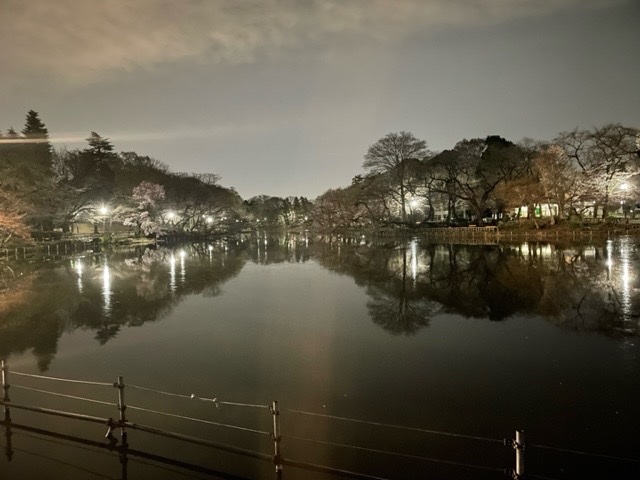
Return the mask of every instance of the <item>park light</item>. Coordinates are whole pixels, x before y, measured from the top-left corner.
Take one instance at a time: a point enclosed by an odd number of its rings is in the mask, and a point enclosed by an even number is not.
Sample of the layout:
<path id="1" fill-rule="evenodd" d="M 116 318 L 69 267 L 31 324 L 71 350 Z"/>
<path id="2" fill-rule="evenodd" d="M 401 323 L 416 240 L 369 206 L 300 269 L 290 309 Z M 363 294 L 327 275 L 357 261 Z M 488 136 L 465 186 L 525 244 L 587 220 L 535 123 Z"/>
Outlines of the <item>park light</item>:
<path id="1" fill-rule="evenodd" d="M 206 218 L 206 222 L 210 224 L 213 222 L 213 218 L 210 216 Z"/>
<path id="2" fill-rule="evenodd" d="M 175 213 L 171 211 L 167 212 L 167 218 L 169 219 L 173 219 L 175 217 Z"/>
<path id="3" fill-rule="evenodd" d="M 625 182 L 621 184 L 620 185 L 619 187 L 620 189 L 625 191 L 629 189 L 629 185 Z"/>
<path id="4" fill-rule="evenodd" d="M 416 199 L 412 199 L 410 202 L 410 206 L 413 208 L 417 207 L 418 205 L 418 201 Z"/>
<path id="5" fill-rule="evenodd" d="M 100 210 L 101 215 L 106 215 L 108 213 L 108 209 L 107 207 L 103 205 L 100 209 L 99 212 Z"/>

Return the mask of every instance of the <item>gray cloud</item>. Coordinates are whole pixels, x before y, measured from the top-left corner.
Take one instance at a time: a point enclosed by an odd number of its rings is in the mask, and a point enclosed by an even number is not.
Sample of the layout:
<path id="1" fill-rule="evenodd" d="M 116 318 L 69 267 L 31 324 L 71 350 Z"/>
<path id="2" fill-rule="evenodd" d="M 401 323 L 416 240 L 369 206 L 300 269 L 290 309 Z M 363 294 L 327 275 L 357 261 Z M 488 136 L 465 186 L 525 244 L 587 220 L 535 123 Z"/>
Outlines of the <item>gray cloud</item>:
<path id="1" fill-rule="evenodd" d="M 37 75 L 72 84 L 86 84 L 102 80 L 116 74 L 137 69 L 151 69 L 162 64 L 182 61 L 208 63 L 217 62 L 243 63 L 252 61 L 259 55 L 276 55 L 280 52 L 325 41 L 340 35 L 355 35 L 373 40 L 394 41 L 412 33 L 456 26 L 485 26 L 523 16 L 547 14 L 561 9 L 605 6 L 616 2 L 609 0 L 311 0 L 182 0 L 0 0 L 0 76 L 6 85 Z"/>

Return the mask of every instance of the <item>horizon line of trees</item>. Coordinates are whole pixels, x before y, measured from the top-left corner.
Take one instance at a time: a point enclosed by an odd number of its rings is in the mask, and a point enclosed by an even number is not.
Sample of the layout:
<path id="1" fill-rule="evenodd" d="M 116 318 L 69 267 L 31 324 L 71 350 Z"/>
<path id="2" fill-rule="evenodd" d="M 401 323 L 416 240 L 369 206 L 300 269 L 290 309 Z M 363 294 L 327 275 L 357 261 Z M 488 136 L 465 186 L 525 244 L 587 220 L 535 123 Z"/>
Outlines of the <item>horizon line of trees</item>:
<path id="1" fill-rule="evenodd" d="M 598 214 L 603 218 L 620 205 L 635 211 L 640 171 L 640 130 L 616 123 L 590 129 L 563 132 L 550 141 L 537 141 L 527 138 L 515 143 L 496 135 L 462 140 L 452 148 L 439 152 L 430 152 L 426 142 L 405 131 L 388 134 L 369 147 L 364 156 L 364 174 L 356 175 L 349 186 L 327 190 L 312 202 L 304 197 L 278 197 L 263 195 L 243 200 L 233 187 L 220 186 L 218 174 L 172 173 L 165 163 L 134 152 L 117 152 L 109 139 L 91 131 L 85 148 L 54 148 L 50 142 L 48 130 L 36 111 L 27 112 L 24 128 L 19 132 L 12 128 L 0 133 L 0 247 L 12 239 L 28 240 L 42 232 L 57 230 L 68 233 L 76 223 L 92 223 L 96 232 L 107 222 L 119 222 L 141 235 L 159 235 L 175 233 L 209 234 L 272 226 L 334 228 L 439 221 L 451 224 L 463 218 L 481 223 L 487 215 L 503 219 L 523 216 L 535 219 L 537 209 L 544 205 L 552 215 L 552 221 Z"/>
<path id="2" fill-rule="evenodd" d="M 543 205 L 550 213 L 552 223 L 573 217 L 581 219 L 586 215 L 605 217 L 620 206 L 632 213 L 638 200 L 638 177 L 640 173 L 640 130 L 615 123 L 587 130 L 577 129 L 561 133 L 551 141 L 536 141 L 527 137 L 516 144 L 497 135 L 461 140 L 453 148 L 438 152 L 429 151 L 426 142 L 405 131 L 388 134 L 369 147 L 364 157 L 363 167 L 367 173 L 354 177 L 350 186 L 328 190 L 316 199 L 316 222 L 325 227 L 349 227 L 437 220 L 451 224 L 463 218 L 481 223 L 486 216 L 503 219 L 522 216 L 536 220 Z"/>
<path id="3" fill-rule="evenodd" d="M 219 176 L 213 173 L 172 173 L 166 164 L 153 158 L 133 152 L 116 152 L 114 145 L 106 138 L 92 131 L 84 148 L 53 148 L 47 129 L 36 111 L 30 110 L 26 116 L 25 128 L 19 133 L 13 127 L 0 134 L 0 247 L 12 239 L 27 241 L 41 232 L 61 231 L 71 232 L 74 224 L 83 223 L 93 224 L 95 233 L 108 222 L 118 222 L 134 230 L 137 235 L 159 235 L 177 233 L 207 234 L 263 225 L 296 226 L 310 221 L 312 205 L 306 197 L 290 197 L 284 198 L 260 195 L 244 201 L 234 188 L 219 185 Z"/>

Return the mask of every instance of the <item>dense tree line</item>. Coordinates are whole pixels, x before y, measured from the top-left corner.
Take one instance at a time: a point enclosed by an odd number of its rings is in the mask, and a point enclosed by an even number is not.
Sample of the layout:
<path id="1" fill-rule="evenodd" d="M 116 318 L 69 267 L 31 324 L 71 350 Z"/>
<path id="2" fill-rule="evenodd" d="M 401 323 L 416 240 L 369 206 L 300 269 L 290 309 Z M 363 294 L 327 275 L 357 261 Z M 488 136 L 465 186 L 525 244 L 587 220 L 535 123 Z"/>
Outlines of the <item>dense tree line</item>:
<path id="1" fill-rule="evenodd" d="M 529 218 L 536 221 L 544 208 L 552 222 L 588 216 L 604 218 L 620 206 L 633 216 L 637 200 L 637 177 L 640 172 L 639 130 L 616 124 L 610 124 L 588 130 L 577 130 L 561 133 L 550 142 L 527 139 L 514 143 L 498 136 L 462 140 L 451 149 L 436 153 L 428 151 L 426 142 L 408 132 L 390 133 L 371 146 L 364 156 L 365 175 L 357 175 L 348 187 L 328 190 L 316 199 L 314 220 L 323 227 L 356 227 L 368 225 L 436 220 L 451 224 L 463 219 L 480 223 L 488 216 L 498 219 Z"/>
<path id="2" fill-rule="evenodd" d="M 639 130 L 617 124 L 562 133 L 551 141 L 524 140 L 515 143 L 498 136 L 461 140 L 453 148 L 438 152 L 428 150 L 427 143 L 408 132 L 390 133 L 369 147 L 364 156 L 364 174 L 354 177 L 350 186 L 326 191 L 313 202 L 303 197 L 283 198 L 261 195 L 243 201 L 234 189 L 220 186 L 218 175 L 175 173 L 159 160 L 133 152 L 117 152 L 109 139 L 91 131 L 84 148 L 52 148 L 47 128 L 36 111 L 27 112 L 24 128 L 19 132 L 12 128 L 0 133 L 0 246 L 14 238 L 27 240 L 44 232 L 70 232 L 77 223 L 93 224 L 97 234 L 101 224 L 114 222 L 127 226 L 138 235 L 185 233 L 204 235 L 243 229 L 268 227 L 307 228 L 313 224 L 319 228 L 359 227 L 392 224 L 411 224 L 436 221 L 451 224 L 470 221 L 480 223 L 488 216 L 494 219 L 528 218 L 536 222 L 543 209 L 552 222 L 588 216 L 606 218 L 612 211 L 622 209 L 633 217 L 638 198 L 636 178 L 640 172 Z"/>
<path id="3" fill-rule="evenodd" d="M 19 133 L 12 128 L 0 133 L 0 246 L 13 238 L 28 239 L 39 236 L 39 232 L 71 232 L 75 223 L 94 224 L 96 234 L 102 224 L 117 222 L 127 226 L 139 235 L 182 233 L 208 234 L 258 226 L 297 226 L 305 224 L 310 217 L 312 204 L 304 197 L 283 198 L 262 196 L 243 201 L 234 189 L 218 185 L 219 177 L 211 173 L 199 174 L 173 173 L 161 161 L 133 152 L 117 152 L 110 140 L 94 132 L 90 132 L 85 149 L 52 148 L 46 127 L 35 110 L 27 113 L 24 129 Z"/>

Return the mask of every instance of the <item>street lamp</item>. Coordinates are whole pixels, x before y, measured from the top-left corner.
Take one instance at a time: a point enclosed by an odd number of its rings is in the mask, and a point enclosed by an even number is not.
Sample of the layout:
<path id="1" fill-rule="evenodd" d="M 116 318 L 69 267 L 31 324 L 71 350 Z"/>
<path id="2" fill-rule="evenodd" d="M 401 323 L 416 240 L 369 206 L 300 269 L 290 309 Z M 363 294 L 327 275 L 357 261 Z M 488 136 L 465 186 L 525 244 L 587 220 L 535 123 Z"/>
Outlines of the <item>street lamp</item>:
<path id="1" fill-rule="evenodd" d="M 412 198 L 409 203 L 411 210 L 412 221 L 415 222 L 415 210 L 419 203 L 417 199 L 413 198 Z"/>
<path id="2" fill-rule="evenodd" d="M 103 233 L 106 234 L 106 220 L 108 212 L 108 208 L 107 207 L 103 205 L 100 209 L 100 213 L 103 217 Z"/>
<path id="3" fill-rule="evenodd" d="M 623 198 L 620 202 L 623 213 L 626 222 L 627 217 L 626 202 L 626 198 Z M 619 189 L 623 192 L 626 193 L 629 189 L 629 184 L 625 182 L 623 182 L 623 183 L 619 185 Z"/>

